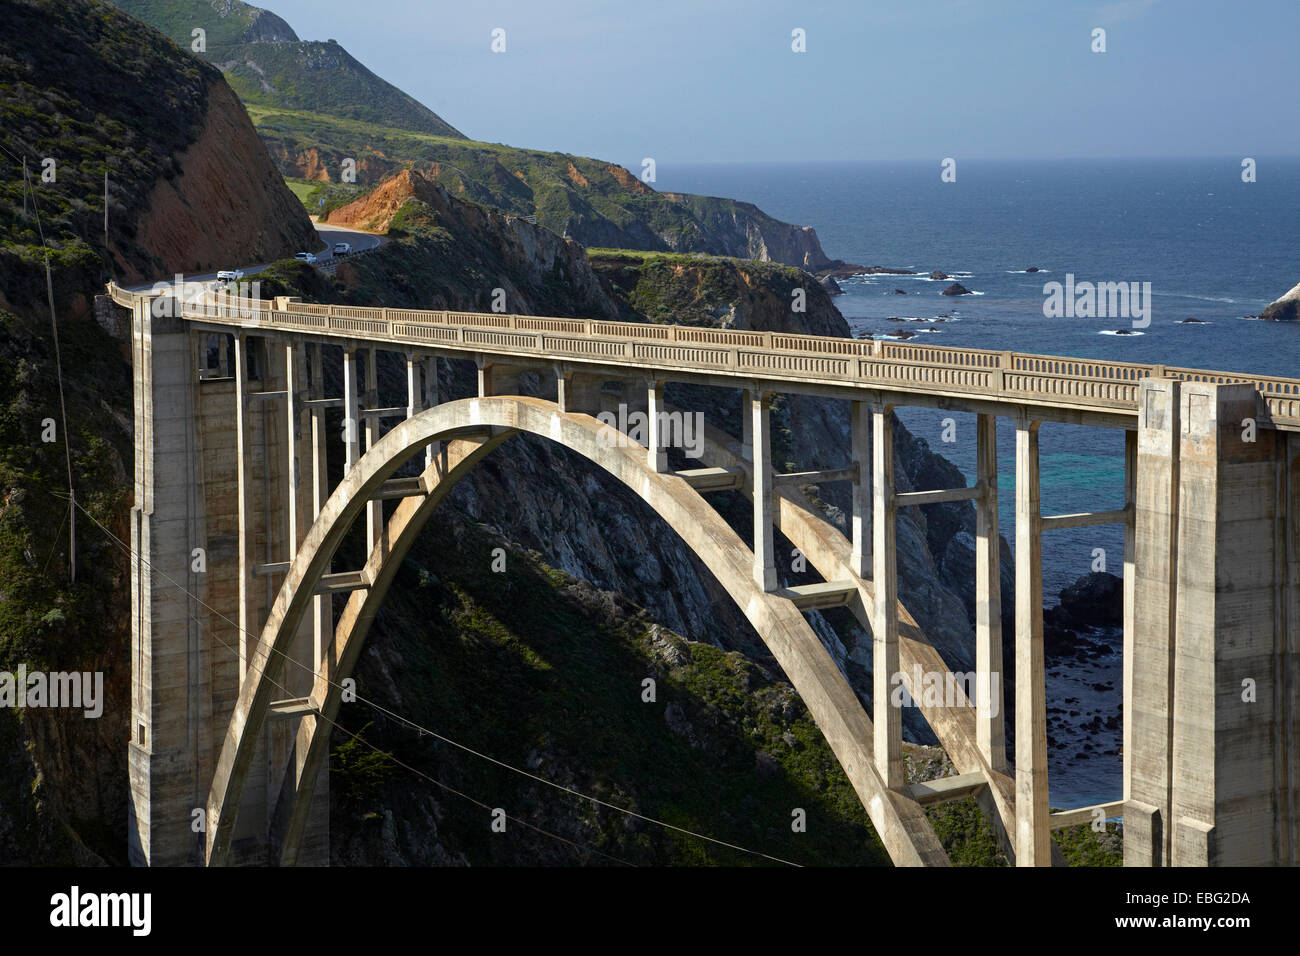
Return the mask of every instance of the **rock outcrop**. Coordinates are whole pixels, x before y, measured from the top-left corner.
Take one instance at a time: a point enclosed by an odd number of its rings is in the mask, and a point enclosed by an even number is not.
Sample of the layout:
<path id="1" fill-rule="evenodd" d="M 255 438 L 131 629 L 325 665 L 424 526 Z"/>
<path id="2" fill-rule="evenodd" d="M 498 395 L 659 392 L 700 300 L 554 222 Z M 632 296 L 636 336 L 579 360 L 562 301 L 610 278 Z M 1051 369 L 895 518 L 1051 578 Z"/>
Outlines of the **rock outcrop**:
<path id="1" fill-rule="evenodd" d="M 958 282 L 955 282 L 943 290 L 941 294 L 947 296 L 958 296 L 971 294 L 971 292 Z"/>
<path id="2" fill-rule="evenodd" d="M 1268 321 L 1294 321 L 1300 318 L 1300 284 L 1297 284 L 1286 293 L 1270 304 L 1258 315 L 1260 319 Z"/>
<path id="3" fill-rule="evenodd" d="M 1048 621 L 1059 626 L 1073 629 L 1091 627 L 1117 627 L 1123 624 L 1123 584 L 1121 578 L 1105 572 L 1093 572 L 1081 577 L 1068 587 L 1059 592 L 1059 605 L 1047 613 Z"/>

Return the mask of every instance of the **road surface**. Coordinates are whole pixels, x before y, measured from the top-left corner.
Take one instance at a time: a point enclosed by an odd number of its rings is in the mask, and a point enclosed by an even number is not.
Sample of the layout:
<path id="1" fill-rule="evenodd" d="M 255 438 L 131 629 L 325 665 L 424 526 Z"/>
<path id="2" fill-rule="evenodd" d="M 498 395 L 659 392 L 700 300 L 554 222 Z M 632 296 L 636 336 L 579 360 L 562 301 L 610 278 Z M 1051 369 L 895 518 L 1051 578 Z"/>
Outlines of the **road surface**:
<path id="1" fill-rule="evenodd" d="M 353 254 L 380 246 L 384 240 L 381 236 L 335 225 L 312 222 L 323 247 L 313 250 L 319 263 L 334 258 L 332 250 L 336 242 L 345 241 L 351 244 Z M 197 275 L 184 275 L 184 282 L 201 284 L 206 288 L 216 288 L 216 272 Z M 232 263 L 222 266 L 222 270 L 237 269 L 243 272 L 246 279 L 267 268 L 269 264 L 241 265 Z M 157 283 L 141 283 L 127 288 L 134 292 L 145 292 L 153 289 Z M 170 285 L 174 280 L 174 276 L 161 281 Z"/>

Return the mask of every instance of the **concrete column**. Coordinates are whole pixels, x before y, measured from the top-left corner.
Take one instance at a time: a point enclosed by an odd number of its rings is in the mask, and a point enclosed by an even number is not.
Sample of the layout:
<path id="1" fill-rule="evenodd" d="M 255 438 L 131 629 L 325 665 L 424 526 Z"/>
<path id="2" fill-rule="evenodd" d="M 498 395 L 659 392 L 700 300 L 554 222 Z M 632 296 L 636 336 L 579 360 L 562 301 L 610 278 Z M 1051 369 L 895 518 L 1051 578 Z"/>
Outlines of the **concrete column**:
<path id="1" fill-rule="evenodd" d="M 742 389 L 741 395 L 742 443 L 742 457 L 748 461 L 753 461 L 753 420 L 751 412 L 753 394 L 750 389 Z"/>
<path id="2" fill-rule="evenodd" d="M 238 613 L 239 635 L 239 682 L 241 687 L 245 682 L 250 641 L 255 640 L 259 627 L 254 614 L 253 576 L 256 559 L 253 526 L 253 492 L 252 469 L 253 455 L 251 441 L 248 354 L 252 341 L 249 336 L 239 332 L 235 337 L 235 397 L 238 512 Z"/>
<path id="3" fill-rule="evenodd" d="M 553 368 L 556 390 L 556 402 L 561 412 L 568 412 L 570 408 L 571 377 L 572 373 L 566 371 L 562 363 L 553 363 Z"/>
<path id="4" fill-rule="evenodd" d="M 478 398 L 487 397 L 493 395 L 492 382 L 492 370 L 491 363 L 486 360 L 484 356 L 480 354 L 475 357 L 477 372 L 477 384 Z"/>
<path id="5" fill-rule="evenodd" d="M 311 505 L 311 518 L 314 523 L 330 494 L 328 471 L 328 438 L 324 407 L 314 405 L 311 415 L 313 459 Z M 313 600 L 313 659 L 315 668 L 319 668 L 325 648 L 332 646 L 333 627 L 332 598 L 327 595 L 317 595 Z M 311 375 L 311 398 L 319 400 L 325 398 L 323 371 L 322 348 L 321 344 L 311 344 L 310 349 Z"/>
<path id="6" fill-rule="evenodd" d="M 664 385 L 662 381 L 650 380 L 647 389 L 647 461 L 650 468 L 657 473 L 667 472 L 668 467 L 661 417 L 664 400 Z"/>
<path id="7" fill-rule="evenodd" d="M 1285 738 L 1278 721 L 1278 693 L 1285 693 L 1286 628 L 1278 619 L 1281 586 L 1279 516 L 1278 431 L 1259 426 L 1261 402 L 1253 385 L 1183 382 L 1179 387 L 1179 500 L 1175 623 L 1171 809 L 1170 813 L 1171 863 L 1177 866 L 1256 866 L 1280 863 L 1279 825 L 1289 828 L 1282 796 L 1289 788 L 1281 762 Z"/>
<path id="8" fill-rule="evenodd" d="M 345 458 L 345 474 L 350 471 L 360 457 L 360 445 L 359 441 L 360 431 L 356 358 L 356 350 L 345 346 L 343 357 L 344 405 L 344 418 L 343 423 Z"/>
<path id="9" fill-rule="evenodd" d="M 1281 509 L 1282 557 L 1285 562 L 1285 573 L 1280 582 L 1285 590 L 1279 603 L 1283 612 L 1283 624 L 1278 633 L 1285 638 L 1280 666 L 1277 723 L 1281 730 L 1278 741 L 1280 768 L 1278 777 L 1282 785 L 1279 795 L 1279 812 L 1283 817 L 1279 838 L 1280 864 L 1294 866 L 1300 863 L 1300 433 L 1289 432 L 1277 439 L 1282 444 L 1279 483 L 1282 493 Z"/>
<path id="10" fill-rule="evenodd" d="M 131 577 L 130 715 L 127 721 L 127 848 L 131 864 L 171 866 L 197 863 L 203 840 L 190 829 L 190 812 L 207 788 L 212 738 L 210 662 L 198 601 L 212 601 L 205 574 L 192 573 L 192 548 L 209 546 L 198 466 L 195 404 L 197 370 L 186 325 L 177 319 L 152 315 L 148 299 L 132 309 L 132 352 L 134 411 L 134 500 L 130 515 Z M 191 599 L 176 582 L 198 597 Z"/>
<path id="11" fill-rule="evenodd" d="M 223 333 L 217 333 L 218 347 L 218 368 L 220 376 L 224 378 L 229 376 L 228 341 L 227 335 Z"/>
<path id="12" fill-rule="evenodd" d="M 770 395 L 761 393 L 752 393 L 748 418 L 752 420 L 754 461 L 753 470 L 754 547 L 754 578 L 757 585 L 767 592 L 775 591 L 777 584 L 774 544 L 773 480 L 774 471 L 771 458 L 770 409 Z"/>
<path id="13" fill-rule="evenodd" d="M 439 387 L 437 375 L 437 358 L 433 356 L 428 356 L 423 359 L 423 370 L 424 408 L 431 408 L 439 404 Z M 441 442 L 431 442 L 426 449 L 426 467 L 430 466 L 441 451 Z"/>
<path id="14" fill-rule="evenodd" d="M 871 575 L 872 547 L 871 543 L 872 475 L 873 465 L 870 428 L 871 418 L 867 403 L 855 400 L 851 405 L 850 439 L 852 460 L 858 469 L 858 479 L 852 486 L 851 532 L 852 551 L 851 556 L 851 567 L 854 573 L 863 579 Z"/>
<path id="15" fill-rule="evenodd" d="M 896 546 L 896 520 L 893 442 L 893 414 L 891 406 L 875 405 L 871 408 L 873 445 L 872 466 L 873 535 L 872 552 L 872 576 L 874 593 L 872 627 L 873 633 L 873 689 L 874 753 L 877 770 L 888 789 L 900 789 L 904 783 L 901 750 L 901 709 L 891 705 L 891 680 L 899 671 Z"/>
<path id="16" fill-rule="evenodd" d="M 977 739 L 981 752 L 992 770 L 1003 772 L 1007 770 L 1003 688 L 1000 542 L 998 523 L 998 468 L 996 430 L 996 415 L 980 414 L 977 420 L 977 480 L 984 490 L 976 501 L 976 564 L 975 587 L 977 699 L 976 703 Z"/>
<path id="17" fill-rule="evenodd" d="M 365 407 L 372 410 L 381 407 L 377 375 L 377 348 L 367 348 L 366 372 Z M 375 500 L 368 503 L 366 508 L 367 524 L 367 550 L 372 550 L 378 541 L 384 526 L 382 501 Z M 368 415 L 364 417 L 365 435 L 365 450 L 369 451 L 379 439 L 380 421 L 375 415 Z"/>
<path id="18" fill-rule="evenodd" d="M 1134 429 L 1125 431 L 1125 467 L 1124 500 L 1128 513 L 1124 526 L 1123 615 L 1122 708 L 1123 798 L 1126 802 L 1131 797 L 1128 789 L 1132 772 L 1132 747 L 1130 715 L 1133 711 L 1133 661 L 1132 650 L 1135 631 L 1136 597 L 1136 534 L 1138 431 Z"/>
<path id="19" fill-rule="evenodd" d="M 289 342 L 285 345 L 286 387 L 286 427 L 288 498 L 288 537 L 289 553 L 285 558 L 291 562 L 306 530 L 303 521 L 305 514 L 301 506 L 304 501 L 302 477 L 302 459 L 306 457 L 303 447 L 303 410 L 302 401 L 306 388 L 305 349 L 302 344 Z"/>
<path id="20" fill-rule="evenodd" d="M 1179 499 L 1178 491 L 1179 381 L 1147 378 L 1140 387 L 1135 476 L 1133 630 L 1126 635 L 1124 650 L 1130 697 L 1125 702 L 1124 861 L 1129 866 L 1161 866 L 1169 863 L 1169 813 L 1172 779 L 1173 657 Z"/>
<path id="21" fill-rule="evenodd" d="M 406 353 L 406 377 L 408 396 L 406 415 L 409 420 L 423 410 L 422 399 L 422 393 L 420 387 L 420 365 L 412 353 Z"/>
<path id="22" fill-rule="evenodd" d="M 1016 460 L 1016 590 L 1016 698 L 1016 815 L 1017 819 L 1016 860 L 1018 866 L 1051 866 L 1046 726 L 1041 547 L 1041 519 L 1038 430 L 1041 423 L 1023 418 L 1017 423 Z"/>

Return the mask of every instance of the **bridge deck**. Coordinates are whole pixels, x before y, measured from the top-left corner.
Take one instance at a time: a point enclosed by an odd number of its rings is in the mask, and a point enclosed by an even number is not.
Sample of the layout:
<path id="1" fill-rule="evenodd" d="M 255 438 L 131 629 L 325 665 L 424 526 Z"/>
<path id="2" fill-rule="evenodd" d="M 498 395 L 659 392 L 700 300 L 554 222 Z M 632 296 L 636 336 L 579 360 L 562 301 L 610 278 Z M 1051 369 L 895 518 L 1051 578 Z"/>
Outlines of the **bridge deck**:
<path id="1" fill-rule="evenodd" d="M 383 342 L 405 350 L 486 354 L 530 363 L 559 361 L 578 368 L 622 370 L 633 368 L 669 377 L 756 380 L 791 384 L 793 391 L 862 388 L 941 399 L 938 404 L 957 408 L 951 402 L 994 403 L 1095 415 L 1092 424 L 1132 427 L 1141 380 L 1150 376 L 1216 383 L 1249 382 L 1259 390 L 1268 408 L 1259 425 L 1300 431 L 1300 380 L 1181 367 L 824 336 L 516 315 L 305 304 L 290 300 L 232 300 L 182 304 L 182 317 L 196 323 L 273 332 L 291 332 L 343 342 Z M 110 284 L 110 294 L 117 303 L 130 307 L 139 295 Z"/>

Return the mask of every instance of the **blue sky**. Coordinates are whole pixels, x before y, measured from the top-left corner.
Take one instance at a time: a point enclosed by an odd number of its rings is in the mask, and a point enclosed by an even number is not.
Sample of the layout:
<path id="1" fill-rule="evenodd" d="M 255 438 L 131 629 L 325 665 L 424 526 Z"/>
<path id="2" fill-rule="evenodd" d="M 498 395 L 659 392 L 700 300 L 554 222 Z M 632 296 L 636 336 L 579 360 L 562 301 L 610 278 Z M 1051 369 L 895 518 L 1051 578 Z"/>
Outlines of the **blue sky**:
<path id="1" fill-rule="evenodd" d="M 611 159 L 638 170 L 643 156 L 663 163 L 980 158 L 1275 156 L 1300 154 L 1300 75 L 1293 63 L 1295 37 L 1300 34 L 1300 0 L 896 0 L 891 3 L 740 0 L 574 0 L 570 2 L 491 0 L 452 3 L 432 0 L 265 0 L 305 39 L 335 38 L 368 67 L 414 96 L 473 138 Z M 807 53 L 791 52 L 791 30 L 806 30 Z M 491 30 L 506 30 L 506 53 L 491 53 Z M 1107 52 L 1092 53 L 1092 30 L 1105 28 Z"/>

